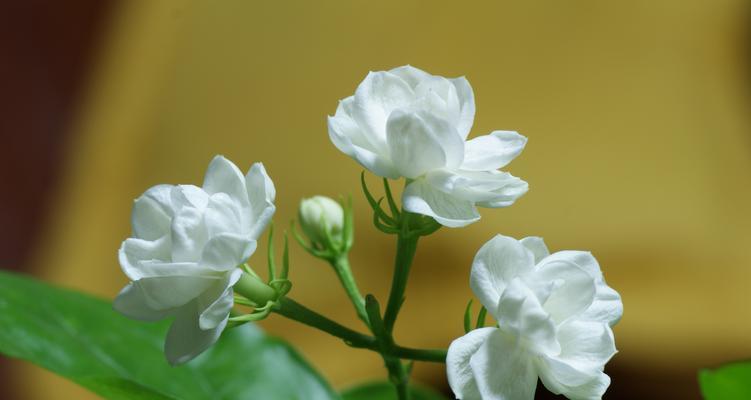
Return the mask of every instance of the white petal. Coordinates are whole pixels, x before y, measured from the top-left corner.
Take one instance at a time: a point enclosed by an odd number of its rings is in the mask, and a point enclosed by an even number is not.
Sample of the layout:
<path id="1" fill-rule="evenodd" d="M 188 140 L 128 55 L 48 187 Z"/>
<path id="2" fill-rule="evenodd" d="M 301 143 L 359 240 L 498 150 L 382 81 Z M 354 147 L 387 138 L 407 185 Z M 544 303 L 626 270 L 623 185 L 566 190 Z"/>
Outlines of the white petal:
<path id="1" fill-rule="evenodd" d="M 519 343 L 513 336 L 505 334 L 500 329 L 495 329 L 470 360 L 470 367 L 473 373 L 478 389 L 483 400 L 533 400 L 537 383 L 537 377 L 531 355 Z"/>
<path id="2" fill-rule="evenodd" d="M 141 291 L 146 305 L 150 308 L 157 310 L 165 310 L 182 306 L 199 296 L 207 289 L 216 283 L 219 277 L 195 276 L 160 276 L 158 277 L 147 277 L 133 282 Z"/>
<path id="3" fill-rule="evenodd" d="M 346 152 L 345 150 L 340 147 L 340 143 L 348 143 L 375 153 L 382 154 L 387 153 L 387 149 L 385 136 L 381 136 L 373 135 L 366 127 L 364 128 L 359 125 L 352 115 L 354 108 L 354 95 L 340 101 L 334 116 L 328 118 L 329 126 L 329 134 L 334 136 L 332 140 L 337 147 Z"/>
<path id="4" fill-rule="evenodd" d="M 506 165 L 519 155 L 526 145 L 527 138 L 513 131 L 495 131 L 488 135 L 476 137 L 466 142 L 464 160 L 461 168 L 465 170 L 478 171 L 486 171 L 498 169 Z"/>
<path id="5" fill-rule="evenodd" d="M 550 255 L 548 248 L 544 242 L 543 238 L 534 236 L 526 237 L 520 240 L 520 242 L 523 245 L 533 253 L 535 258 L 535 263 L 539 263 L 542 259 Z"/>
<path id="6" fill-rule="evenodd" d="M 506 172 L 494 171 L 481 172 L 445 169 L 438 169 L 426 174 L 425 179 L 440 190 L 462 199 L 476 203 L 481 206 L 496 208 L 512 205 L 515 200 L 526 192 L 528 187 L 526 182 Z"/>
<path id="7" fill-rule="evenodd" d="M 562 350 L 557 358 L 580 370 L 587 371 L 602 370 L 604 366 L 616 353 L 613 332 L 608 323 L 574 320 L 559 326 L 558 337 Z"/>
<path id="8" fill-rule="evenodd" d="M 455 87 L 460 105 L 461 109 L 459 120 L 456 127 L 459 134 L 465 141 L 471 130 L 475 114 L 475 106 L 473 90 L 471 86 L 465 77 L 460 77 L 451 80 Z"/>
<path id="9" fill-rule="evenodd" d="M 545 299 L 541 299 L 544 303 L 544 308 L 558 324 L 569 318 L 578 316 L 590 307 L 595 297 L 595 280 L 584 270 L 574 263 L 560 259 L 549 261 L 550 257 L 544 259 L 537 265 L 535 273 L 527 279 L 533 286 L 537 285 L 542 286 L 548 284 L 553 284 L 550 292 Z"/>
<path id="10" fill-rule="evenodd" d="M 390 157 L 395 167 L 403 177 L 416 178 L 431 170 L 460 164 L 463 153 L 464 144 L 452 126 L 446 121 L 424 112 L 405 112 L 398 110 L 392 113 L 388 120 L 387 127 L 387 139 L 390 151 Z"/>
<path id="11" fill-rule="evenodd" d="M 262 163 L 255 163 L 249 170 L 245 178 L 248 196 L 250 203 L 252 220 L 249 234 L 253 239 L 257 239 L 271 220 L 276 210 L 274 203 L 276 192 L 273 182 L 268 175 Z"/>
<path id="12" fill-rule="evenodd" d="M 352 116 L 360 128 L 366 131 L 368 136 L 372 136 L 385 143 L 386 135 L 386 122 L 393 110 L 407 106 L 414 101 L 415 96 L 412 88 L 400 77 L 389 72 L 379 71 L 381 72 L 370 72 L 356 90 L 352 110 Z"/>
<path id="13" fill-rule="evenodd" d="M 429 216 L 433 218 L 439 223 L 448 227 L 460 227 L 465 226 L 480 219 L 476 209 L 471 202 L 453 197 L 434 188 L 422 179 L 418 179 L 408 185 L 403 192 L 402 199 L 403 206 L 405 210 L 415 213 Z"/>
<path id="14" fill-rule="evenodd" d="M 168 332 L 165 343 L 165 354 L 168 361 L 172 366 L 184 363 L 194 358 L 207 349 L 217 341 L 227 323 L 226 318 L 218 324 L 215 328 L 207 330 L 200 329 L 195 301 L 186 305 L 180 309 Z"/>
<path id="15" fill-rule="evenodd" d="M 243 175 L 237 166 L 223 156 L 217 155 L 210 163 L 204 179 L 203 188 L 209 195 L 213 195 L 217 193 L 225 193 L 235 201 L 244 204 L 248 202 L 246 189 Z"/>
<path id="16" fill-rule="evenodd" d="M 556 356 L 543 356 L 540 360 L 538 369 L 544 385 L 552 392 L 564 395 L 573 399 L 599 399 L 608 387 L 610 380 L 603 372 L 604 366 L 616 352 L 612 332 L 609 326 L 603 323 L 580 321 L 573 321 L 562 325 L 559 329 L 558 337 L 561 344 L 561 354 Z"/>
<path id="17" fill-rule="evenodd" d="M 616 324 L 620 319 L 623 313 L 623 306 L 620 295 L 614 290 L 607 285 L 603 277 L 599 264 L 595 258 L 590 252 L 582 251 L 561 251 L 553 254 L 546 259 L 546 262 L 561 261 L 574 263 L 587 272 L 595 279 L 596 287 L 596 292 L 594 300 L 590 308 L 585 311 L 579 318 L 595 321 L 602 321 L 607 322 L 612 326 Z"/>
<path id="18" fill-rule="evenodd" d="M 113 301 L 113 309 L 130 318 L 145 321 L 156 321 L 167 317 L 172 310 L 171 309 L 163 310 L 155 310 L 149 307 L 142 292 L 138 286 L 132 283 L 128 283 L 121 291 Z"/>
<path id="19" fill-rule="evenodd" d="M 249 232 L 250 228 L 250 212 L 249 205 L 245 208 L 225 193 L 218 193 L 211 196 L 204 215 L 204 220 L 208 234 L 212 237 L 222 233 L 240 233 Z"/>
<path id="20" fill-rule="evenodd" d="M 500 235 L 496 236 L 483 245 L 477 253 L 473 261 L 470 277 L 470 285 L 474 293 L 490 313 L 497 309 L 501 294 L 514 278 L 533 272 L 534 264 L 533 254 L 516 239 Z"/>
<path id="21" fill-rule="evenodd" d="M 216 271 L 204 268 L 200 266 L 195 262 L 167 262 L 155 260 L 151 260 L 147 261 L 142 261 L 139 266 L 141 275 L 138 279 L 156 277 L 183 276 L 200 276 L 213 277 L 217 276 Z"/>
<path id="22" fill-rule="evenodd" d="M 608 323 L 611 327 L 619 322 L 623 314 L 623 304 L 620 296 L 618 292 L 611 288 L 602 280 L 597 281 L 595 298 L 591 306 L 579 316 L 579 320 L 602 321 Z"/>
<path id="23" fill-rule="evenodd" d="M 556 327 L 554 321 L 542 306 L 534 292 L 519 278 L 514 278 L 503 292 L 496 310 L 493 314 L 498 323 L 499 329 L 504 331 L 524 340 L 525 344 L 535 351 L 545 354 L 558 354 L 560 346 L 556 338 Z"/>
<path id="24" fill-rule="evenodd" d="M 204 248 L 201 259 L 200 264 L 208 268 L 219 271 L 227 271 L 240 265 L 247 260 L 256 248 L 257 242 L 248 236 L 239 235 L 228 233 L 224 233 L 215 236 L 210 239 Z"/>
<path id="25" fill-rule="evenodd" d="M 451 81 L 443 77 L 437 76 L 431 76 L 421 81 L 415 88 L 416 95 L 420 98 L 419 103 L 419 108 L 426 111 L 431 114 L 446 120 L 455 128 L 460 119 L 460 114 L 461 110 L 457 93 L 456 88 Z"/>
<path id="26" fill-rule="evenodd" d="M 149 240 L 155 240 L 165 235 L 169 232 L 170 220 L 172 213 L 172 207 L 170 197 L 170 192 L 173 186 L 169 185 L 158 185 L 149 189 L 134 202 L 131 219 L 134 237 Z"/>
<path id="27" fill-rule="evenodd" d="M 134 238 L 129 238 L 122 242 L 121 246 L 118 253 L 119 258 L 119 262 L 123 271 L 129 279 L 136 280 L 149 275 L 149 273 L 143 266 L 143 261 L 160 261 L 164 262 L 170 260 L 171 255 L 170 252 L 171 241 L 169 236 L 165 236 L 157 240 L 151 241 Z"/>
<path id="28" fill-rule="evenodd" d="M 470 365 L 470 359 L 497 328 L 489 327 L 473 330 L 453 341 L 449 346 L 446 360 L 447 378 L 450 386 L 457 399 L 468 400 L 481 399 Z"/>
<path id="29" fill-rule="evenodd" d="M 390 73 L 399 77 L 405 81 L 410 87 L 414 88 L 422 81 L 427 79 L 431 77 L 432 75 L 418 68 L 408 65 L 404 66 L 398 67 L 389 70 Z"/>
<path id="30" fill-rule="evenodd" d="M 172 221 L 171 235 L 172 249 L 172 261 L 177 262 L 195 262 L 199 260 L 201 255 L 202 250 L 208 239 L 208 233 L 204 223 L 203 214 L 198 209 L 191 207 L 185 207 L 179 211 Z"/>
<path id="31" fill-rule="evenodd" d="M 209 196 L 203 189 L 193 185 L 179 185 L 174 186 L 170 194 L 173 207 L 176 212 L 185 207 L 191 207 L 202 211 L 207 205 Z"/>
<path id="32" fill-rule="evenodd" d="M 365 168 L 379 176 L 394 179 L 400 178 L 399 172 L 395 168 L 388 157 L 376 153 L 356 145 L 352 144 L 349 138 L 339 135 L 331 127 L 331 120 L 329 120 L 329 135 L 331 140 L 338 149 L 352 158 Z"/>
<path id="33" fill-rule="evenodd" d="M 584 251 L 563 250 L 552 254 L 545 260 L 546 262 L 561 261 L 574 263 L 584 270 L 594 278 L 602 277 L 602 273 L 598 262 L 590 252 Z"/>
<path id="34" fill-rule="evenodd" d="M 242 274 L 241 269 L 236 269 L 230 273 L 226 277 L 221 283 L 206 291 L 202 296 L 198 298 L 198 310 L 203 309 L 199 318 L 199 325 L 201 329 L 206 330 L 215 328 L 225 320 L 233 306 L 234 302 L 232 286 L 238 281 Z"/>
<path id="35" fill-rule="evenodd" d="M 399 175 L 394 168 L 388 156 L 388 147 L 386 143 L 385 135 L 381 137 L 373 134 L 366 128 L 361 128 L 351 115 L 355 97 L 351 96 L 339 102 L 336 113 L 333 117 L 328 117 L 328 128 L 330 140 L 341 151 L 354 159 L 364 167 L 379 176 L 397 179 Z"/>

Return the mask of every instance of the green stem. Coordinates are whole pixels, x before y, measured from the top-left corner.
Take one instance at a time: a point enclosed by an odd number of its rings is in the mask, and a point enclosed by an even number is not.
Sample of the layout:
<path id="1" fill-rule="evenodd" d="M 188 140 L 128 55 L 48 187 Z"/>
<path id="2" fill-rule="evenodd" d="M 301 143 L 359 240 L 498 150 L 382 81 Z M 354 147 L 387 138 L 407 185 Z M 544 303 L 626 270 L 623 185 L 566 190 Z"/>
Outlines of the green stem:
<path id="1" fill-rule="evenodd" d="M 399 346 L 394 346 L 391 350 L 390 354 L 399 358 L 420 361 L 445 363 L 447 353 L 447 349 L 416 349 Z"/>
<path id="2" fill-rule="evenodd" d="M 348 258 L 346 254 L 344 254 L 330 261 L 342 285 L 355 308 L 358 317 L 368 326 L 370 326 L 369 320 L 365 308 L 365 301 L 358 288 L 355 280 L 352 274 Z"/>
<path id="3" fill-rule="evenodd" d="M 405 212 L 402 216 L 402 228 L 398 234 L 397 242 L 397 246 L 392 284 L 384 316 L 384 326 L 389 335 L 393 332 L 395 322 L 403 301 L 411 266 L 416 250 L 419 236 L 415 235 L 410 235 L 408 229 L 410 213 Z"/>
<path id="4" fill-rule="evenodd" d="M 377 348 L 376 340 L 373 337 L 357 332 L 323 316 L 311 310 L 289 298 L 286 297 L 279 300 L 277 305 L 273 311 L 288 318 L 321 330 L 344 340 L 347 344 L 353 347 L 373 349 Z"/>
<path id="5" fill-rule="evenodd" d="M 371 330 L 375 336 L 375 339 L 378 346 L 378 350 L 382 357 L 386 368 L 387 368 L 390 382 L 394 385 L 399 400 L 409 400 L 408 383 L 409 375 L 399 357 L 390 354 L 390 350 L 394 347 L 393 338 L 391 334 L 386 331 L 380 312 L 380 306 L 374 296 L 369 295 L 366 299 L 366 309 L 371 325 Z"/>
<path id="6" fill-rule="evenodd" d="M 353 347 L 367 349 L 382 353 L 382 356 L 420 361 L 439 362 L 445 362 L 447 349 L 417 349 L 395 345 L 391 343 L 380 342 L 374 337 L 366 335 L 343 326 L 289 298 L 282 298 L 273 311 L 288 318 L 328 333 L 343 340 Z"/>

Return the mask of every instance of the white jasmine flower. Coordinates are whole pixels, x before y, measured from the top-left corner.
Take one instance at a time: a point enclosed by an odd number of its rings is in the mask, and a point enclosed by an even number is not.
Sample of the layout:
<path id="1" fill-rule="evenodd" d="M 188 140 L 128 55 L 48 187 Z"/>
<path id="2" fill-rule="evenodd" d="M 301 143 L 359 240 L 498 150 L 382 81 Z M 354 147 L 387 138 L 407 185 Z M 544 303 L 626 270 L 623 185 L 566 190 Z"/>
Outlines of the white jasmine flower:
<path id="1" fill-rule="evenodd" d="M 457 398 L 468 400 L 533 400 L 538 376 L 549 391 L 574 399 L 600 399 L 611 382 L 603 367 L 616 352 L 611 326 L 618 322 L 623 310 L 619 294 L 606 285 L 597 261 L 588 251 L 563 251 L 550 255 L 541 238 L 532 237 L 519 240 L 498 235 L 480 249 L 473 262 L 470 280 L 472 290 L 496 321 L 498 326 L 476 329 L 452 342 L 448 350 L 447 369 L 449 383 Z"/>
<path id="2" fill-rule="evenodd" d="M 394 179 L 402 177 L 412 180 L 403 193 L 403 207 L 408 211 L 430 216 L 443 225 L 451 227 L 464 226 L 480 219 L 475 205 L 492 208 L 508 206 L 527 191 L 528 185 L 524 181 L 498 169 L 506 165 L 522 151 L 526 143 L 526 138 L 513 131 L 498 131 L 466 141 L 473 123 L 475 108 L 472 88 L 464 77 L 450 79 L 432 75 L 411 66 L 404 66 L 387 71 L 371 72 L 358 87 L 354 95 L 341 100 L 334 116 L 328 118 L 329 136 L 337 148 L 377 175 Z"/>
<path id="3" fill-rule="evenodd" d="M 341 240 L 342 231 L 344 223 L 344 212 L 342 207 L 339 203 L 332 199 L 324 196 L 313 196 L 313 197 L 302 200 L 298 212 L 301 227 L 307 236 L 313 241 L 319 243 L 324 243 L 327 233 L 336 241 Z"/>
<path id="4" fill-rule="evenodd" d="M 233 304 L 233 287 L 243 272 L 238 268 L 255 250 L 258 237 L 270 221 L 274 212 L 275 189 L 262 164 L 254 163 L 245 177 L 233 163 L 221 156 L 217 156 L 210 162 L 202 188 L 191 185 L 158 185 L 151 188 L 135 201 L 132 213 L 133 236 L 124 241 L 119 251 L 119 259 L 122 269 L 131 281 L 114 300 L 114 308 L 130 318 L 150 321 L 175 317 L 165 341 L 165 354 L 171 365 L 184 363 L 204 351 L 216 341 L 227 323 L 228 316 Z"/>

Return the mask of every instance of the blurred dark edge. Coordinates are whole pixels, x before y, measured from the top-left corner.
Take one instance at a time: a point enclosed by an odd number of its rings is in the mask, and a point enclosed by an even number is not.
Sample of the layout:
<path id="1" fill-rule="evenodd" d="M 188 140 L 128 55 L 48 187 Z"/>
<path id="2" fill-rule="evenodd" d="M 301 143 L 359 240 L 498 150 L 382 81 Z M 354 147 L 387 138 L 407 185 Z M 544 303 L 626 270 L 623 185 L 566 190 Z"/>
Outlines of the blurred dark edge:
<path id="1" fill-rule="evenodd" d="M 0 4 L 0 150 L 0 181 L 4 187 L 0 199 L 0 269 L 27 270 L 30 256 L 52 204 L 50 199 L 62 174 L 63 158 L 70 134 L 69 129 L 92 66 L 98 44 L 115 1 L 102 0 L 45 1 L 41 0 L 2 0 Z M 19 362 L 0 357 L 0 399 L 20 399 L 25 397 L 13 392 L 11 368 Z"/>
<path id="2" fill-rule="evenodd" d="M 92 66 L 99 40 L 115 4 L 116 0 L 26 1 L 0 1 L 0 147 L 2 151 L 0 174 L 4 188 L 0 201 L 0 269 L 25 270 L 32 250 L 51 205 L 50 198 L 62 173 L 63 159 L 70 134 L 69 129 Z M 616 357 L 607 370 L 613 381 L 605 399 L 646 399 L 673 398 L 688 399 L 699 398 L 695 370 L 660 369 L 649 365 L 627 365 Z M 0 399 L 22 399 L 21 394 L 13 392 L 11 367 L 19 363 L 0 356 Z M 747 13 L 743 37 L 747 67 L 751 66 L 751 13 Z M 540 384 L 537 399 L 562 398 L 550 394 Z M 450 393 L 443 377 L 436 377 L 435 385 Z"/>

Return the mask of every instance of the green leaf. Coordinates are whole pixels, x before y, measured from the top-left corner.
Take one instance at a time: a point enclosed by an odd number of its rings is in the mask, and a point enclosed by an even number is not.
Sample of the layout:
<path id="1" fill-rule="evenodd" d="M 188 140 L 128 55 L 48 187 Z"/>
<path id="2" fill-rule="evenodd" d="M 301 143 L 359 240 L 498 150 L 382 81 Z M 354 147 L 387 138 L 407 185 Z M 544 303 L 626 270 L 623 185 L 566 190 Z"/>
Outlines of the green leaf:
<path id="1" fill-rule="evenodd" d="M 716 369 L 703 369 L 699 371 L 699 382 L 702 394 L 706 400 L 722 400 L 745 399 L 751 399 L 751 361 L 744 361 L 727 364 Z"/>
<path id="2" fill-rule="evenodd" d="M 170 367 L 164 357 L 162 349 L 168 322 L 148 323 L 130 320 L 112 310 L 111 303 L 78 292 L 54 287 L 27 277 L 0 271 L 0 353 L 29 361 L 74 381 L 107 399 L 181 400 L 188 399 L 340 399 L 327 383 L 287 344 L 264 335 L 259 329 L 249 324 L 225 332 L 217 344 L 196 359 L 180 367 Z"/>
<path id="3" fill-rule="evenodd" d="M 354 387 L 344 391 L 342 395 L 343 400 L 397 400 L 396 392 L 393 385 L 387 382 L 373 382 Z M 414 386 L 410 385 L 410 400 L 447 400 L 447 398 L 431 389 L 420 386 Z"/>

